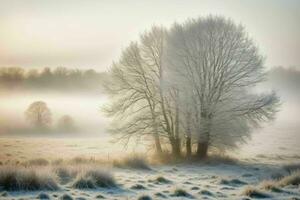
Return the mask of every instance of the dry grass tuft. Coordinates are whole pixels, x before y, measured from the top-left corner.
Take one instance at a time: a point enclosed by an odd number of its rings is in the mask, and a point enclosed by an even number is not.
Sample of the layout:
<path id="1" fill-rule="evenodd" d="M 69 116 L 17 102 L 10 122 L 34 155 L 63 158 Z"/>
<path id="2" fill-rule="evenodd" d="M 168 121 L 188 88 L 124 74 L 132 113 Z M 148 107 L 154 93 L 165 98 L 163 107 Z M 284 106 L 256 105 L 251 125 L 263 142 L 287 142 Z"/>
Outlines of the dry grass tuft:
<path id="1" fill-rule="evenodd" d="M 147 161 L 143 158 L 141 156 L 133 155 L 134 156 L 129 156 L 125 158 L 122 160 L 114 160 L 113 162 L 113 166 L 117 167 L 126 168 L 138 169 L 147 170 L 151 170 L 151 169 Z"/>
<path id="2" fill-rule="evenodd" d="M 60 165 L 62 166 L 57 166 L 53 168 L 54 173 L 59 177 L 61 181 L 68 181 L 76 177 L 80 170 L 78 167 L 74 167 L 69 165 Z"/>
<path id="3" fill-rule="evenodd" d="M 114 178 L 113 177 L 109 172 L 98 169 L 82 169 L 81 173 L 78 174 L 72 185 L 73 188 L 84 189 L 93 189 L 97 187 L 109 188 L 116 187 L 117 187 L 117 185 Z"/>
<path id="4" fill-rule="evenodd" d="M 99 187 L 115 187 L 117 186 L 114 178 L 108 171 L 104 171 L 99 169 L 92 169 L 87 171 L 86 171 L 85 175 L 86 177 L 90 177 L 94 179 L 95 180 L 95 184 Z"/>
<path id="5" fill-rule="evenodd" d="M 0 169 L 0 187 L 1 187 L 5 190 L 9 191 L 32 190 L 57 190 L 59 187 L 57 183 L 56 177 L 54 173 L 48 168 L 47 169 L 39 170 L 39 171 L 32 167 L 31 168 L 27 168 L 19 166 L 18 167 L 8 166 L 1 166 Z"/>
<path id="6" fill-rule="evenodd" d="M 248 187 L 250 186 L 246 187 L 244 191 L 242 193 L 243 196 L 248 196 L 252 198 L 268 198 L 272 197 L 270 195 L 259 190 L 253 187 Z"/>
<path id="7" fill-rule="evenodd" d="M 284 177 L 280 180 L 278 181 L 278 185 L 282 187 L 289 185 L 300 185 L 300 171 L 295 171 L 293 172 L 289 175 Z"/>
<path id="8" fill-rule="evenodd" d="M 270 180 L 265 180 L 267 181 L 264 181 L 260 183 L 260 187 L 265 190 L 275 192 L 282 192 L 282 190 L 278 187 L 278 183 L 274 181 Z"/>
<path id="9" fill-rule="evenodd" d="M 90 177 L 86 177 L 83 175 L 78 175 L 75 180 L 72 184 L 72 187 L 78 189 L 94 189 L 96 188 L 94 179 L 93 179 Z"/>

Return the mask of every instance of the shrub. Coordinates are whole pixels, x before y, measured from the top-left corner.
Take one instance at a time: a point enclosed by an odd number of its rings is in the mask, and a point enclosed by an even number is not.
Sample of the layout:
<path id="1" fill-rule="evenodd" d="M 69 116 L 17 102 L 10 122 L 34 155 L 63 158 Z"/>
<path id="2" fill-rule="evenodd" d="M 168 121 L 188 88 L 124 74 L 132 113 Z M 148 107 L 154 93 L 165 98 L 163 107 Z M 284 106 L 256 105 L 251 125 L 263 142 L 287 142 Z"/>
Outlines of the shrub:
<path id="1" fill-rule="evenodd" d="M 7 167 L 0 167 L 0 187 L 1 187 L 5 190 L 11 191 L 28 190 L 56 190 L 59 188 L 57 183 L 56 180 L 56 176 L 49 170 L 42 170 L 38 172 L 35 169 L 31 168 L 18 167 L 18 168 L 14 167 L 10 167 L 6 166 Z"/>

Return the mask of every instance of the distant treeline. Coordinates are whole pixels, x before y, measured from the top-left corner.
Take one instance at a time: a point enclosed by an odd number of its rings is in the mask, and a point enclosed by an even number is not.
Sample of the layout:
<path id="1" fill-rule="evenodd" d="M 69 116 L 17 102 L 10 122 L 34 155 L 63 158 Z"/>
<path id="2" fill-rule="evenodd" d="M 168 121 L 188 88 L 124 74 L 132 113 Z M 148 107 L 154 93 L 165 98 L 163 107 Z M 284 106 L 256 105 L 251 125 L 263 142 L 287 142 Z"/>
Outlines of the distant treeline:
<path id="1" fill-rule="evenodd" d="M 46 67 L 41 69 L 26 69 L 19 67 L 0 67 L 0 90 L 37 90 L 72 91 L 78 91 L 82 92 L 99 91 L 101 88 L 101 82 L 106 76 L 104 72 L 97 72 L 92 69 L 85 70 L 73 69 L 69 69 L 64 67 L 50 68 Z"/>

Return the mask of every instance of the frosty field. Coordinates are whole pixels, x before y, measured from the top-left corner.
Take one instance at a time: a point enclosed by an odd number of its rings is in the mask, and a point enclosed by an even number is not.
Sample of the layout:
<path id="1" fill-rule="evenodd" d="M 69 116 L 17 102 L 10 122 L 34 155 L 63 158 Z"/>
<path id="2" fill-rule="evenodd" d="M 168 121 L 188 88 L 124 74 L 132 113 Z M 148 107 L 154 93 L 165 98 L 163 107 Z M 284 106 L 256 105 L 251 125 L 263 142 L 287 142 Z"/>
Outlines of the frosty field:
<path id="1" fill-rule="evenodd" d="M 9 174 L 7 168 L 19 175 L 27 170 L 32 170 L 38 174 L 46 174 L 57 184 L 57 188 L 47 188 L 29 190 L 1 188 L 1 199 L 41 199 L 45 198 L 56 199 L 146 199 L 153 199 L 247 199 L 263 197 L 267 199 L 289 199 L 300 197 L 299 180 L 299 173 L 297 183 L 279 186 L 280 178 L 289 175 L 289 171 L 294 166 L 284 167 L 288 164 L 300 162 L 300 157 L 292 156 L 280 159 L 280 156 L 257 155 L 253 157 L 245 157 L 239 161 L 228 158 L 221 159 L 217 157 L 205 161 L 189 163 L 183 162 L 168 164 L 150 162 L 148 170 L 144 167 L 149 165 L 139 158 L 132 158 L 134 164 L 118 164 L 113 156 L 124 155 L 122 148 L 117 149 L 109 142 L 109 137 L 105 137 L 101 140 L 93 138 L 79 138 L 75 139 L 57 138 L 0 138 L 0 145 L 1 150 L 0 183 L 5 175 Z M 96 177 L 84 177 L 90 170 L 99 171 L 101 181 L 103 175 L 110 174 L 114 180 L 115 186 L 91 185 L 86 181 Z M 260 193 L 246 195 L 245 190 L 250 187 L 256 188 Z M 272 180 L 273 188 L 267 187 L 265 180 Z M 75 182 L 82 176 L 84 181 L 77 186 Z M 115 155 L 109 154 L 113 146 Z M 300 169 L 299 164 L 292 169 Z M 19 181 L 25 179 L 19 177 Z"/>
<path id="2" fill-rule="evenodd" d="M 290 0 L 263 1 L 201 0 L 186 1 L 174 0 L 155 1 L 135 0 L 126 1 L 30 0 L 25 1 L 9 0 L 0 0 L 0 200 L 98 200 L 252 200 L 256 199 L 279 200 L 300 200 L 300 25 L 300 1 Z"/>

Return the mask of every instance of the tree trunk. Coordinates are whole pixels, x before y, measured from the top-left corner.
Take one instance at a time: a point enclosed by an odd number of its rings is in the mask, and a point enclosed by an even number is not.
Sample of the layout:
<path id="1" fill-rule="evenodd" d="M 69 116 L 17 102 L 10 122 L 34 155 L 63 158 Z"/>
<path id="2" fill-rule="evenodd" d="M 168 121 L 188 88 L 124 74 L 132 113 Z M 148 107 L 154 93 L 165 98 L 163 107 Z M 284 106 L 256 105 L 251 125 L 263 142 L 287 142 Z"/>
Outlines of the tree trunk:
<path id="1" fill-rule="evenodd" d="M 189 158 L 191 157 L 192 153 L 191 135 L 191 116 L 190 112 L 187 113 L 186 122 L 186 157 Z"/>
<path id="2" fill-rule="evenodd" d="M 191 147 L 191 138 L 192 137 L 188 136 L 186 138 L 186 157 L 189 158 L 191 157 L 191 152 L 192 154 Z"/>
<path id="3" fill-rule="evenodd" d="M 208 142 L 198 142 L 196 155 L 197 155 L 198 158 L 202 159 L 206 157 L 207 157 L 208 147 Z"/>
<path id="4" fill-rule="evenodd" d="M 162 149 L 160 141 L 158 134 L 154 134 L 155 145 L 157 154 L 162 154 L 163 150 L 162 152 Z"/>
<path id="5" fill-rule="evenodd" d="M 173 156 L 177 158 L 180 157 L 181 153 L 180 140 L 181 139 L 178 138 L 174 139 L 174 142 L 172 152 Z"/>

